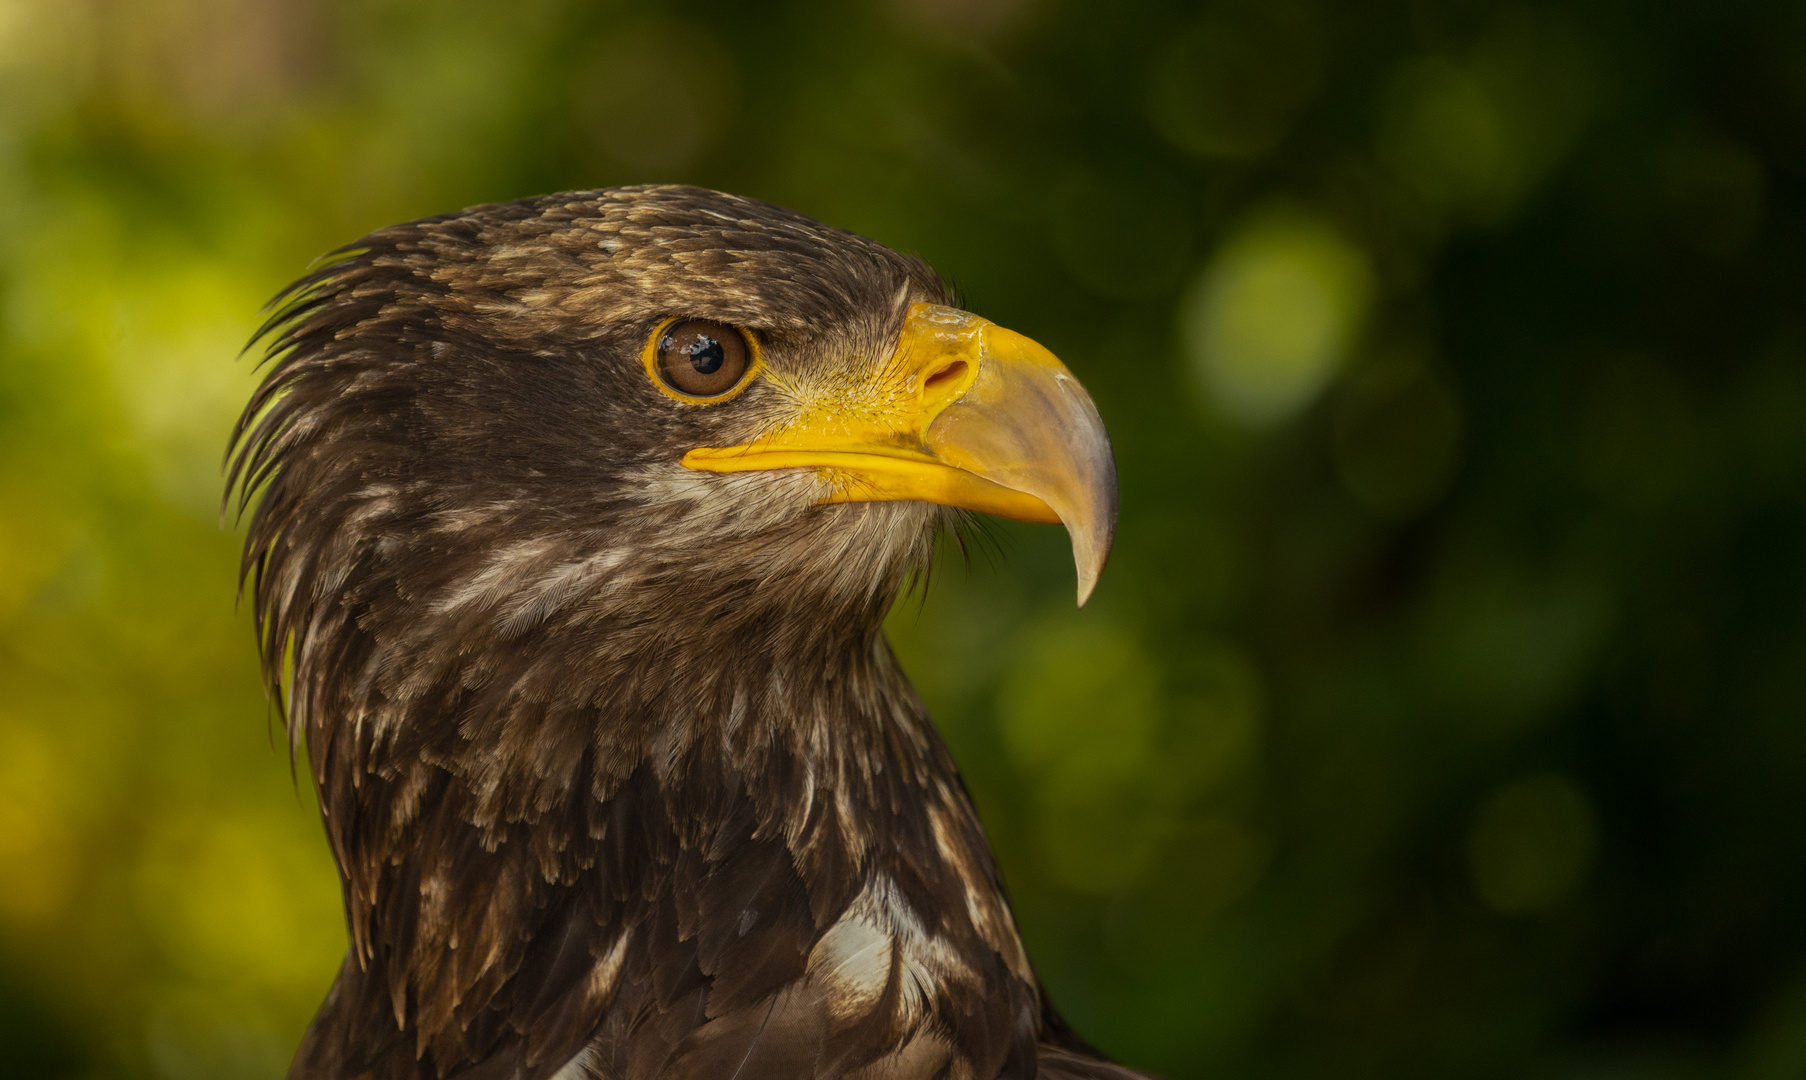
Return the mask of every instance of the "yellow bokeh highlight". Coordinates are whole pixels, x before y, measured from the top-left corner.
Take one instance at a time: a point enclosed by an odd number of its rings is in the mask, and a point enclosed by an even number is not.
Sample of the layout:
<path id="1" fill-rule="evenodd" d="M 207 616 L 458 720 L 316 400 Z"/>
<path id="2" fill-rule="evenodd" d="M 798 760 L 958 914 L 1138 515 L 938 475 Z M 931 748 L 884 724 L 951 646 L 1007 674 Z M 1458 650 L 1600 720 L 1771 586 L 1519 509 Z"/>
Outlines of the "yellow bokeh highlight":
<path id="1" fill-rule="evenodd" d="M 279 990 L 319 978 L 335 966 L 330 962 L 345 944 L 337 925 L 340 897 L 335 880 L 319 872 L 317 846 L 302 833 L 251 809 L 212 807 L 169 813 L 153 823 L 142 849 L 136 875 L 137 899 L 147 925 L 173 963 L 192 972 L 203 985 L 245 985 Z"/>
<path id="2" fill-rule="evenodd" d="M 1522 914 L 1552 907 L 1567 897 L 1581 882 L 1590 867 L 1597 841 L 1597 823 L 1588 798 L 1573 779 L 1560 773 L 1537 773 L 1518 779 L 1498 789 L 1482 807 L 1469 842 L 1469 868 L 1474 889 L 1488 906 L 1505 914 Z"/>
<path id="3" fill-rule="evenodd" d="M 1080 894 L 1113 895 L 1133 890 L 1158 868 L 1182 865 L 1204 913 L 1222 907 L 1251 887 L 1264 865 L 1264 844 L 1248 828 L 1221 811 L 1199 815 L 1198 805 L 1237 783 L 1253 763 L 1258 731 L 1259 689 L 1251 663 L 1224 643 L 1200 642 L 1185 651 L 1183 670 L 1165 671 L 1127 628 L 1106 618 L 1065 612 L 1047 615 L 1031 629 L 999 689 L 996 713 L 1005 748 L 1033 786 L 1037 850 L 1042 869 L 1058 884 Z"/>
<path id="4" fill-rule="evenodd" d="M 1394 75 L 1380 125 L 1376 156 L 1427 213 L 1430 229 L 1448 223 L 1493 226 L 1507 219 L 1565 155 L 1590 118 L 1594 88 L 1572 34 L 1555 19 L 1533 19 L 1522 11 L 1502 20 L 1465 51 L 1422 55 L 1402 64 Z"/>
<path id="5" fill-rule="evenodd" d="M 73 886 L 80 857 L 67 816 L 69 797 L 62 779 L 68 763 L 61 759 L 47 737 L 0 711 L 0 865 L 7 868 L 7 883 L 0 891 L 0 918 L 15 925 L 26 926 L 46 921 L 59 911 Z"/>
<path id="6" fill-rule="evenodd" d="M 1192 371 L 1219 412 L 1237 421 L 1258 425 L 1276 422 L 1307 406 L 1344 365 L 1364 324 L 1374 291 L 1373 274 L 1366 254 L 1325 217 L 1297 207 L 1275 205 L 1253 215 L 1228 236 L 1180 300 L 1180 331 Z"/>

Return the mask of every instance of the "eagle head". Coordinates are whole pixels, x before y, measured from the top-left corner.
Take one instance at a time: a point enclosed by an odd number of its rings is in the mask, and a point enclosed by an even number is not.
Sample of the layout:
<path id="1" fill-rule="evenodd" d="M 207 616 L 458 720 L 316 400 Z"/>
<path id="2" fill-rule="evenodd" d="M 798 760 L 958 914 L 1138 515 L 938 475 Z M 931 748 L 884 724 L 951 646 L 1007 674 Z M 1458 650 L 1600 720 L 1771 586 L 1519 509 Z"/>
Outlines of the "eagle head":
<path id="1" fill-rule="evenodd" d="M 1065 367 L 1037 343 L 958 309 L 933 271 L 874 242 L 753 199 L 669 186 L 608 189 L 487 206 L 379 230 L 333 255 L 289 290 L 267 326 L 268 371 L 235 431 L 230 481 L 253 512 L 245 553 L 268 681 L 307 755 L 344 889 L 351 950 L 295 1062 L 293 1077 L 870 1077 L 1108 1075 L 1048 1007 L 1021 946 L 982 832 L 943 745 L 883 640 L 880 622 L 906 579 L 926 566 L 936 534 L 966 511 L 1067 525 L 1085 601 L 1109 553 L 1118 498 L 1109 443 L 1091 400 Z"/>

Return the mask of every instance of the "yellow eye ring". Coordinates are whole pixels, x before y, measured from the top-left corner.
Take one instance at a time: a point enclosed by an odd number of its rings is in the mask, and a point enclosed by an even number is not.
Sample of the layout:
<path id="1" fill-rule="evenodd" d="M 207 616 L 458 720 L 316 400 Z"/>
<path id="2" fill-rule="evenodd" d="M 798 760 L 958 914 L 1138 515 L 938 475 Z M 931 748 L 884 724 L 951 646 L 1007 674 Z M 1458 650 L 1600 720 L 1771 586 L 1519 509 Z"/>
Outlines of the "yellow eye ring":
<path id="1" fill-rule="evenodd" d="M 642 353 L 643 366 L 654 385 L 668 397 L 685 404 L 715 404 L 739 395 L 763 369 L 762 347 L 756 335 L 740 327 L 718 321 L 674 315 L 662 321 L 647 340 Z"/>

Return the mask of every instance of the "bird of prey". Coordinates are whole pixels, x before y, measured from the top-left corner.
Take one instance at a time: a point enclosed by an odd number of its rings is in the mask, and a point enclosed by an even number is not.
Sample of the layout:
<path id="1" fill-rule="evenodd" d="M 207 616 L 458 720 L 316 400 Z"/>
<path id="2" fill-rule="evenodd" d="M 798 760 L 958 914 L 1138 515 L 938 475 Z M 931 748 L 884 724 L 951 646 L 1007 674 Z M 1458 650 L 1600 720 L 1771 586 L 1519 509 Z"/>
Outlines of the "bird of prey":
<path id="1" fill-rule="evenodd" d="M 1108 556 L 1118 505 L 1113 456 L 1095 406 L 1065 366 L 1036 342 L 956 308 L 945 284 L 921 261 L 771 204 L 691 187 L 646 185 L 493 204 L 377 230 L 329 258 L 287 291 L 262 331 L 268 370 L 234 432 L 229 488 L 252 514 L 244 556 L 267 683 L 308 763 L 342 885 L 350 949 L 291 1066 L 292 1080 L 947 1080 L 1135 1078 L 1074 1035 L 1049 1003 L 1022 944 L 985 837 L 949 752 L 884 639 L 881 622 L 905 583 L 925 571 L 936 536 L 972 511 L 1067 526 L 1084 602 Z"/>

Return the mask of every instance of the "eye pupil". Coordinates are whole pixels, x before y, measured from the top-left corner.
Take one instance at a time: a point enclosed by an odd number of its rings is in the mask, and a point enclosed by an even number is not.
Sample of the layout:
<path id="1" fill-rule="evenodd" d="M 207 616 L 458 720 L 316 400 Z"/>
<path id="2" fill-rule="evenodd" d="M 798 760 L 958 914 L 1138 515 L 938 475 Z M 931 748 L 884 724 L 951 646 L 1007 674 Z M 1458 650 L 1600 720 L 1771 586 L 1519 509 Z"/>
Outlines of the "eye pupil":
<path id="1" fill-rule="evenodd" d="M 721 343 L 705 335 L 698 337 L 688 350 L 693 368 L 700 374 L 711 375 L 717 372 L 725 361 L 725 351 Z"/>
<path id="2" fill-rule="evenodd" d="M 751 346 L 745 333 L 730 325 L 706 320 L 690 319 L 672 324 L 657 337 L 655 376 L 666 388 L 688 398 L 719 398 L 741 386 L 751 365 Z"/>

